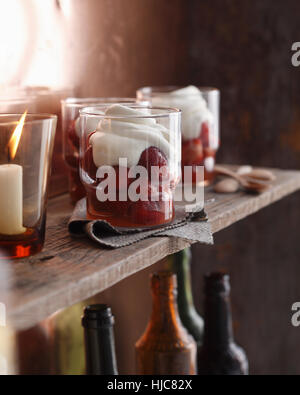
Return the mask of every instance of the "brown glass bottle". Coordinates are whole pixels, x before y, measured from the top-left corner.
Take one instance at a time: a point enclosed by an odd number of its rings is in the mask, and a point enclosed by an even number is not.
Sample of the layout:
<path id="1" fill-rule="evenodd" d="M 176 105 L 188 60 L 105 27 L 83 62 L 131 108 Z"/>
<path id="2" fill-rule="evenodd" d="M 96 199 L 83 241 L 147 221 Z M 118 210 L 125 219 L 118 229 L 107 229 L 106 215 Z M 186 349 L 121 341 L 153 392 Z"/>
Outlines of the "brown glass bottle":
<path id="1" fill-rule="evenodd" d="M 248 375 L 248 361 L 244 350 L 237 345 L 234 341 L 233 335 L 231 311 L 230 300 L 230 289 L 229 276 L 222 273 L 213 273 L 205 277 L 205 315 L 204 319 L 205 323 L 204 336 L 204 340 L 202 348 L 198 351 L 198 375 Z"/>
<path id="2" fill-rule="evenodd" d="M 151 281 L 153 305 L 151 318 L 146 330 L 142 337 L 136 344 L 136 351 L 137 373 L 144 375 L 192 375 L 196 373 L 196 368 L 195 364 L 196 356 L 196 344 L 192 337 L 188 334 L 181 322 L 178 314 L 176 298 L 177 296 L 177 285 L 176 276 L 170 272 L 160 272 L 152 275 Z"/>

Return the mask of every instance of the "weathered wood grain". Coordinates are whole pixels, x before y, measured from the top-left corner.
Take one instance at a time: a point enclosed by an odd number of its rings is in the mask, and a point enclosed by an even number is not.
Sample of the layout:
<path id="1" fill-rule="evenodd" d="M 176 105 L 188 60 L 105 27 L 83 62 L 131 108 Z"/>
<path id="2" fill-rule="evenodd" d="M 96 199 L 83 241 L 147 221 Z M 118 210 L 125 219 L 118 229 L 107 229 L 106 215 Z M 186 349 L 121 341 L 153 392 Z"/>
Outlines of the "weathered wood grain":
<path id="1" fill-rule="evenodd" d="M 0 274 L 5 272 L 6 280 L 0 283 L 0 301 L 6 303 L 8 318 L 13 326 L 18 329 L 25 329 L 44 319 L 56 311 L 92 296 L 106 289 L 127 277 L 153 264 L 168 255 L 184 248 L 190 244 L 186 241 L 174 238 L 151 238 L 125 248 L 114 250 L 104 250 L 90 240 L 72 239 L 67 232 L 67 224 L 72 208 L 69 204 L 68 196 L 64 195 L 50 200 L 48 215 L 47 240 L 43 252 L 31 258 L 9 263 L 2 263 Z M 300 189 L 300 171 L 288 171 L 274 170 L 277 176 L 276 182 L 270 190 L 259 196 L 247 195 L 242 192 L 230 195 L 218 195 L 210 190 L 206 191 L 207 211 L 214 234 L 215 233 L 248 216 L 291 193 Z"/>

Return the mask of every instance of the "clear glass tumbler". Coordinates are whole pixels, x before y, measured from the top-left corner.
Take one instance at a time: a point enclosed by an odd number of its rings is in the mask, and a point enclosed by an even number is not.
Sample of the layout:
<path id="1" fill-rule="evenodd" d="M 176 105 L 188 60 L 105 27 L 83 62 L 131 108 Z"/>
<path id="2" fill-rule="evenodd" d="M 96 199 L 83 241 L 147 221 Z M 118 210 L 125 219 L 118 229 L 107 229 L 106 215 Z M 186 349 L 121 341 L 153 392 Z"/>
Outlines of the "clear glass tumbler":
<path id="1" fill-rule="evenodd" d="M 45 234 L 46 210 L 48 179 L 50 171 L 57 119 L 57 115 L 41 114 L 0 114 L 0 249 L 5 252 L 5 258 L 22 258 L 38 252 L 43 248 Z"/>
<path id="2" fill-rule="evenodd" d="M 182 167 L 187 166 L 192 166 L 193 168 L 191 179 L 183 181 L 196 183 L 197 177 L 197 166 L 204 166 L 204 185 L 210 184 L 213 179 L 216 153 L 219 147 L 219 121 L 220 91 L 215 88 L 198 88 L 194 86 L 181 87 L 173 86 L 165 87 L 146 87 L 142 88 L 137 91 L 137 100 L 150 100 L 153 106 L 169 106 L 179 108 L 182 112 Z M 184 173 L 182 168 L 182 175 Z"/>
<path id="3" fill-rule="evenodd" d="M 72 204 L 74 204 L 79 200 L 85 196 L 85 190 L 80 180 L 79 171 L 79 146 L 80 134 L 79 111 L 81 109 L 88 106 L 95 106 L 99 104 L 110 104 L 114 103 L 131 104 L 137 103 L 135 98 L 69 98 L 61 101 L 62 109 L 63 148 L 63 156 L 68 168 L 69 186 L 69 192 Z M 97 124 L 92 122 L 90 125 L 90 132 L 94 129 L 96 129 Z"/>
<path id="4" fill-rule="evenodd" d="M 80 163 L 82 182 L 85 188 L 87 197 L 87 214 L 89 218 L 107 220 L 111 225 L 125 228 L 133 228 L 153 227 L 171 222 L 174 216 L 174 190 L 180 179 L 181 141 L 180 125 L 181 113 L 178 109 L 142 107 L 135 105 L 127 106 L 117 104 L 109 106 L 102 106 L 85 108 L 80 111 L 82 133 L 81 138 Z M 91 133 L 90 124 L 98 125 L 95 131 Z"/>

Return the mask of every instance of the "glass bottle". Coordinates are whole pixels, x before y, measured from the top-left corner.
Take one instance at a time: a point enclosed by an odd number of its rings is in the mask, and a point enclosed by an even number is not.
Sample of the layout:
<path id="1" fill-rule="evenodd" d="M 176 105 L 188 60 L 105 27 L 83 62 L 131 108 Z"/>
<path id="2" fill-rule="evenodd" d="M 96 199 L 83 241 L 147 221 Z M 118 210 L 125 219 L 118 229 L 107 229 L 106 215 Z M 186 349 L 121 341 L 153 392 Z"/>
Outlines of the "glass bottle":
<path id="1" fill-rule="evenodd" d="M 196 344 L 193 339 L 187 332 L 180 320 L 178 312 L 176 299 L 177 295 L 177 287 L 176 276 L 170 272 L 160 272 L 152 275 L 151 281 L 153 305 L 151 318 L 146 330 L 142 337 L 136 344 L 137 374 L 148 375 L 192 375 L 196 373 L 195 361 L 196 353 Z"/>
<path id="2" fill-rule="evenodd" d="M 186 248 L 170 257 L 172 271 L 177 275 L 178 291 L 177 301 L 179 314 L 181 321 L 190 334 L 191 334 L 196 342 L 198 347 L 201 346 L 203 340 L 204 322 L 201 316 L 197 312 L 194 305 L 192 291 L 190 267 L 191 263 L 191 253 L 190 248 Z"/>
<path id="3" fill-rule="evenodd" d="M 248 361 L 245 352 L 234 342 L 230 301 L 230 289 L 229 276 L 222 273 L 213 273 L 205 277 L 205 325 L 203 345 L 198 354 L 198 375 L 248 375 Z"/>
<path id="4" fill-rule="evenodd" d="M 100 305 L 91 305 L 86 307 L 84 311 L 84 315 L 82 319 L 82 325 L 84 328 L 86 367 L 86 371 L 87 375 L 116 375 L 118 374 L 115 350 L 114 335 L 113 331 L 114 319 L 110 308 L 106 305 Z"/>

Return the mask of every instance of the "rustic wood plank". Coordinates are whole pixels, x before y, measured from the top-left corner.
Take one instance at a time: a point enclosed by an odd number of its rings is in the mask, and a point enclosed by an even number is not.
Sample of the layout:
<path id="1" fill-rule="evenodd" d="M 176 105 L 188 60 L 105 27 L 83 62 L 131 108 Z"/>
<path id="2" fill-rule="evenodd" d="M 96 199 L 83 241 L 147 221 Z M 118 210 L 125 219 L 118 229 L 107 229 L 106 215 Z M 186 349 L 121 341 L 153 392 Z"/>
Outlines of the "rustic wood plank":
<path id="1" fill-rule="evenodd" d="M 0 301 L 6 304 L 8 318 L 13 326 L 18 329 L 24 329 L 32 326 L 58 310 L 66 307 L 92 296 L 106 289 L 129 276 L 151 265 L 168 255 L 187 247 L 189 243 L 180 239 L 163 237 L 159 238 L 151 238 L 121 249 L 113 250 L 103 249 L 88 239 L 84 240 L 72 239 L 65 228 L 72 209 L 67 194 L 51 200 L 49 204 L 47 235 L 47 240 L 43 252 L 33 257 L 11 263 L 2 263 L 0 267 Z M 242 192 L 230 195 L 224 195 L 216 194 L 210 190 L 206 190 L 207 210 L 213 232 L 215 233 L 252 214 L 278 200 L 300 189 L 300 171 L 292 171 L 274 170 L 277 179 L 272 188 L 259 196 L 246 194 Z"/>

